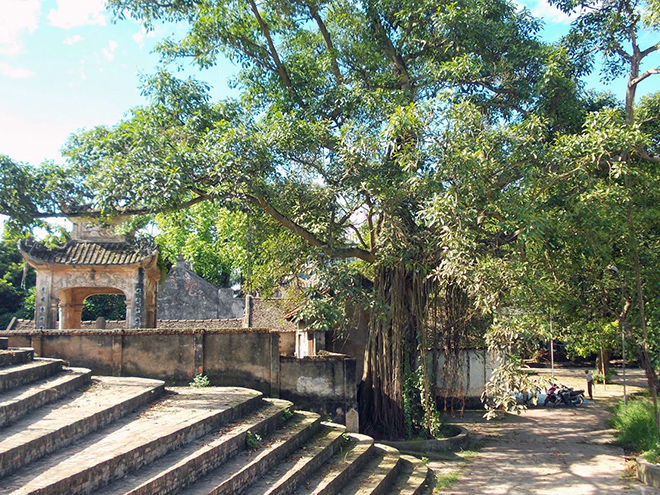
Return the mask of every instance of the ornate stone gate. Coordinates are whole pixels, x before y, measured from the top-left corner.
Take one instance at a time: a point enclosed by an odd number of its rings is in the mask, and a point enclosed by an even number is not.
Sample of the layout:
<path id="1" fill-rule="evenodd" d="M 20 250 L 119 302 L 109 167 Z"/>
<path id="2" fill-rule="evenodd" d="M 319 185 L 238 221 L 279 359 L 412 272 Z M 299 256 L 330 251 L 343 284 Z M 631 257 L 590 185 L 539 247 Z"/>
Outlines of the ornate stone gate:
<path id="1" fill-rule="evenodd" d="M 73 329 L 80 328 L 83 303 L 88 296 L 100 294 L 123 294 L 126 299 L 126 328 L 152 328 L 156 326 L 157 291 L 160 274 L 157 265 L 157 249 L 151 244 L 137 242 L 115 234 L 112 229 L 100 227 L 88 221 L 74 223 L 71 239 L 63 246 L 51 248 L 42 243 L 30 240 L 22 240 L 19 244 L 19 249 L 24 258 L 37 272 L 34 322 L 36 329 Z"/>

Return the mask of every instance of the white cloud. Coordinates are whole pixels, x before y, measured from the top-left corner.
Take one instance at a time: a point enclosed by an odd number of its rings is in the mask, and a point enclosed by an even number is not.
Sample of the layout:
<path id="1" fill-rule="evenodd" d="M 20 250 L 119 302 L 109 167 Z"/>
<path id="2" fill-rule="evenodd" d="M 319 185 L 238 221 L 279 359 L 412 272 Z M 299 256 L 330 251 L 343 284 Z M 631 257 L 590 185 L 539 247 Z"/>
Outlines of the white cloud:
<path id="1" fill-rule="evenodd" d="M 79 35 L 74 35 L 66 38 L 63 43 L 67 45 L 72 45 L 81 41 L 85 38 Z"/>
<path id="2" fill-rule="evenodd" d="M 85 60 L 83 59 L 82 58 L 79 70 L 80 79 L 84 82 L 87 78 L 87 76 L 85 68 Z"/>
<path id="3" fill-rule="evenodd" d="M 77 127 L 57 119 L 36 119 L 31 115 L 28 115 L 29 111 L 19 113 L 0 111 L 0 149 L 14 160 L 37 164 L 47 159 L 52 159 L 62 163 L 62 158 L 59 150 L 69 135 Z"/>
<path id="4" fill-rule="evenodd" d="M 537 18 L 542 18 L 548 24 L 570 24 L 572 18 L 568 15 L 555 7 L 548 4 L 547 0 L 519 0 L 517 3 L 526 7 L 530 10 L 533 16 Z"/>
<path id="5" fill-rule="evenodd" d="M 108 61 L 112 61 L 114 58 L 114 53 L 117 47 L 118 47 L 118 43 L 112 40 L 110 40 L 107 48 L 102 48 L 101 51 L 103 55 Z"/>
<path id="6" fill-rule="evenodd" d="M 144 27 L 141 27 L 140 31 L 132 35 L 132 39 L 137 43 L 140 49 L 142 49 L 144 45 L 144 41 L 145 37 L 149 38 L 153 38 L 156 34 L 154 30 L 147 31 Z"/>
<path id="7" fill-rule="evenodd" d="M 41 12 L 40 9 L 41 0 L 3 0 L 2 5 L 2 13 L 0 16 L 0 53 L 5 54 L 10 54 L 19 53 L 21 49 L 20 37 L 24 32 L 32 33 L 38 28 L 38 19 Z"/>
<path id="8" fill-rule="evenodd" d="M 23 68 L 18 68 L 12 67 L 6 63 L 0 63 L 0 73 L 10 78 L 15 79 L 29 78 L 35 75 L 31 70 Z"/>
<path id="9" fill-rule="evenodd" d="M 65 29 L 87 25 L 106 25 L 105 10 L 105 0 L 57 0 L 57 9 L 51 9 L 48 15 L 48 19 L 51 25 L 57 27 Z"/>

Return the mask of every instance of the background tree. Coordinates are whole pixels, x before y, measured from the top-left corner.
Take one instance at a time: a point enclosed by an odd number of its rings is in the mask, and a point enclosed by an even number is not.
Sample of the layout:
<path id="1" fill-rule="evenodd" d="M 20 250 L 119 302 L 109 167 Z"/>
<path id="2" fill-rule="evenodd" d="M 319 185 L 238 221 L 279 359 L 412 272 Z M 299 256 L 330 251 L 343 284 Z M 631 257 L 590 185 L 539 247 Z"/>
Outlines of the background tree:
<path id="1" fill-rule="evenodd" d="M 30 291 L 34 287 L 36 278 L 33 268 L 27 267 L 17 248 L 17 243 L 21 234 L 13 230 L 11 225 L 7 225 L 4 229 L 0 243 L 0 330 L 4 330 L 14 317 L 31 319 L 34 315 L 25 309 L 26 301 L 30 296 Z"/>
<path id="2" fill-rule="evenodd" d="M 625 300 L 620 307 L 620 319 L 631 322 L 629 335 L 638 343 L 640 359 L 646 373 L 656 410 L 656 426 L 660 428 L 656 396 L 658 384 L 656 353 L 651 352 L 657 330 L 649 325 L 647 302 L 657 299 L 657 251 L 654 247 L 657 228 L 657 165 L 660 161 L 657 145 L 658 93 L 643 100 L 638 107 L 636 96 L 639 86 L 652 76 L 660 74 L 660 67 L 644 65 L 660 48 L 660 41 L 657 36 L 659 3 L 655 1 L 608 1 L 600 2 L 565 0 L 551 2 L 563 10 L 578 15 L 565 42 L 570 54 L 584 61 L 585 72 L 592 70 L 595 53 L 603 58 L 601 75 L 608 80 L 623 75 L 628 76 L 623 115 L 615 111 L 603 112 L 592 117 L 580 136 L 563 140 L 560 144 L 565 155 L 588 170 L 593 187 L 583 191 L 592 196 L 599 193 L 603 205 L 608 204 L 606 212 L 609 222 L 608 232 L 617 234 L 605 245 L 611 250 L 609 255 L 618 273 L 617 282 Z"/>

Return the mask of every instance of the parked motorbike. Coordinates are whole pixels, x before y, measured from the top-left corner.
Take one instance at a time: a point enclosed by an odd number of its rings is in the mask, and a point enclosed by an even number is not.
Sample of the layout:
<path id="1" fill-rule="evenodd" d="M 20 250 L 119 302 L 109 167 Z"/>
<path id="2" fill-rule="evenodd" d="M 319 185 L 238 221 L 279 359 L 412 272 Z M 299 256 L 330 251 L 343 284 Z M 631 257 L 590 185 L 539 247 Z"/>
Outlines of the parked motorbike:
<path id="1" fill-rule="evenodd" d="M 549 404 L 555 405 L 563 404 L 578 407 L 583 404 L 584 400 L 583 390 L 574 390 L 573 388 L 557 384 L 553 384 L 548 390 L 543 404 L 546 406 Z"/>

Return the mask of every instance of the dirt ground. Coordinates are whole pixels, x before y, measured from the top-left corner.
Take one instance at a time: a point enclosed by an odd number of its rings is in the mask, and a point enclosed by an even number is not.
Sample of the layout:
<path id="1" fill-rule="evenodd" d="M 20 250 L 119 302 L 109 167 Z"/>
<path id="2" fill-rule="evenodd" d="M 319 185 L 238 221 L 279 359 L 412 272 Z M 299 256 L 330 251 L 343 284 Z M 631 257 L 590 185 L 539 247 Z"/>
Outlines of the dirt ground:
<path id="1" fill-rule="evenodd" d="M 531 408 L 519 415 L 508 415 L 501 419 L 485 422 L 480 411 L 467 413 L 462 417 L 449 420 L 467 427 L 474 442 L 474 449 L 428 461 L 430 465 L 435 470 L 439 483 L 435 493 L 458 495 L 550 494 L 571 495 L 641 494 L 660 495 L 660 491 L 642 484 L 635 479 L 634 464 L 625 458 L 623 450 L 612 444 L 612 431 L 607 428 L 608 409 L 623 396 L 622 379 L 618 376 L 616 384 L 597 385 L 594 392 L 594 401 L 586 402 L 582 407 L 552 406 Z M 558 382 L 578 388 L 585 388 L 584 369 L 555 369 L 555 378 Z M 644 385 L 643 372 L 635 369 L 627 371 L 627 394 L 639 391 Z M 551 370 L 541 370 L 541 374 L 549 374 Z"/>

